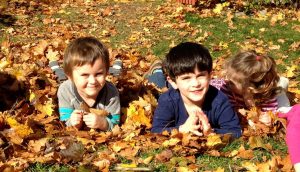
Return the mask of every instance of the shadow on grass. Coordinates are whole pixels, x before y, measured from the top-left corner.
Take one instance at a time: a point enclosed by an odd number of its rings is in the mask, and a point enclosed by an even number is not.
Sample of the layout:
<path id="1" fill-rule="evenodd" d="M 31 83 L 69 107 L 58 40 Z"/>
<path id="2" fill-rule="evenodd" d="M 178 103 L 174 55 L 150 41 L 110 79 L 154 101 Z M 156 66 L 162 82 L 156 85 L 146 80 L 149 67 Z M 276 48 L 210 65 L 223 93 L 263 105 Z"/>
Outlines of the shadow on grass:
<path id="1" fill-rule="evenodd" d="M 0 24 L 4 25 L 5 26 L 11 26 L 16 22 L 16 18 L 10 15 L 4 14 L 0 14 Z"/>

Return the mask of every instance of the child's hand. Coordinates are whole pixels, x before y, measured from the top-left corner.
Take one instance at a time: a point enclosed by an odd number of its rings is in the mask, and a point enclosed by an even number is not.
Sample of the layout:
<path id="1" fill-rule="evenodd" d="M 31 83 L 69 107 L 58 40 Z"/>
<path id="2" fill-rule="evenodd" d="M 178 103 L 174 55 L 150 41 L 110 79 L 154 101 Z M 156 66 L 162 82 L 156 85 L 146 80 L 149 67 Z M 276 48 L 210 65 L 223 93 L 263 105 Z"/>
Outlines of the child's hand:
<path id="1" fill-rule="evenodd" d="M 203 112 L 204 111 L 201 111 L 197 110 L 196 113 L 199 118 L 201 128 L 200 126 L 200 128 L 202 131 L 204 135 L 205 136 L 209 135 L 212 131 L 212 130 L 211 126 L 207 117 Z"/>
<path id="2" fill-rule="evenodd" d="M 80 127 L 81 129 L 82 124 L 83 114 L 81 110 L 74 110 L 71 115 L 70 120 L 71 125 L 79 129 Z"/>
<path id="3" fill-rule="evenodd" d="M 272 121 L 272 120 L 269 114 L 267 113 L 263 113 L 263 114 L 259 116 L 259 121 L 268 126 L 270 126 Z"/>
<path id="4" fill-rule="evenodd" d="M 184 124 L 179 127 L 179 132 L 188 133 L 186 132 L 191 132 L 196 135 L 198 136 L 202 136 L 203 135 L 200 131 L 199 133 L 200 126 L 201 127 L 199 123 L 199 117 L 195 114 L 197 113 L 192 113 L 194 114 L 190 114 L 188 118 Z"/>
<path id="5" fill-rule="evenodd" d="M 98 129 L 106 131 L 108 128 L 108 123 L 105 117 L 103 116 L 97 115 L 93 113 L 88 113 L 88 114 L 83 116 L 83 120 L 87 126 L 88 127 L 93 129 L 98 128 Z"/>

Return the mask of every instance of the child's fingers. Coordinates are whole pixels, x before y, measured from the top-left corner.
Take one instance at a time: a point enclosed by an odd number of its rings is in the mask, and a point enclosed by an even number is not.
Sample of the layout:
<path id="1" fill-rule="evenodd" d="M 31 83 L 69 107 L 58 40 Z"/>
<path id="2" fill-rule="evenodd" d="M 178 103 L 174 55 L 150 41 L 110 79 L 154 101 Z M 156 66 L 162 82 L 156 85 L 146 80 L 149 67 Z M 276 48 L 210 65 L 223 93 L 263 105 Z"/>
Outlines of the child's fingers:
<path id="1" fill-rule="evenodd" d="M 199 130 L 201 127 L 201 125 L 197 124 L 199 125 L 195 125 L 191 126 L 191 129 L 194 130 Z"/>
<path id="2" fill-rule="evenodd" d="M 192 133 L 198 136 L 203 136 L 203 133 L 202 133 L 197 130 L 193 131 L 191 131 Z"/>

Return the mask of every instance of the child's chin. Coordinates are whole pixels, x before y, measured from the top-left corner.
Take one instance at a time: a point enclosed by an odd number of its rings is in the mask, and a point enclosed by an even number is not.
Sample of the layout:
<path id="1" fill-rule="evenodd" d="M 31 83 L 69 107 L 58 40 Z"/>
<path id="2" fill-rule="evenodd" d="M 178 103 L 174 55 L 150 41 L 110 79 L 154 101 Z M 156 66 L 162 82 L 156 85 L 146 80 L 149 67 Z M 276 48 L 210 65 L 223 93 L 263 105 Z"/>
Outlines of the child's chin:
<path id="1" fill-rule="evenodd" d="M 204 95 L 202 94 L 194 94 L 191 98 L 195 101 L 201 101 L 203 99 Z"/>
<path id="2" fill-rule="evenodd" d="M 99 92 L 100 91 L 91 91 L 86 94 L 89 95 L 91 97 L 97 96 Z"/>

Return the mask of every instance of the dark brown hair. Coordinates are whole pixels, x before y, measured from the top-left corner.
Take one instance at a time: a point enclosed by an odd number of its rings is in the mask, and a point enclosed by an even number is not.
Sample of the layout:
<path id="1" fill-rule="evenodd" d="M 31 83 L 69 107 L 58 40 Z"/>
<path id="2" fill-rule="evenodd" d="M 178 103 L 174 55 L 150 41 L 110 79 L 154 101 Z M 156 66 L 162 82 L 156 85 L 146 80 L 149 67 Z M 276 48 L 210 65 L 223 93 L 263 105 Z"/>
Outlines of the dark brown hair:
<path id="1" fill-rule="evenodd" d="M 176 77 L 182 74 L 188 73 L 190 72 L 194 72 L 195 68 L 199 68 L 197 69 L 201 71 L 206 71 L 211 74 L 212 68 L 212 58 L 207 48 L 200 44 L 191 42 L 183 42 L 172 48 L 171 48 L 164 61 L 164 69 L 166 74 L 167 74 L 174 82 Z"/>

